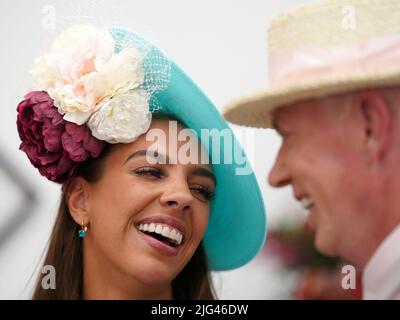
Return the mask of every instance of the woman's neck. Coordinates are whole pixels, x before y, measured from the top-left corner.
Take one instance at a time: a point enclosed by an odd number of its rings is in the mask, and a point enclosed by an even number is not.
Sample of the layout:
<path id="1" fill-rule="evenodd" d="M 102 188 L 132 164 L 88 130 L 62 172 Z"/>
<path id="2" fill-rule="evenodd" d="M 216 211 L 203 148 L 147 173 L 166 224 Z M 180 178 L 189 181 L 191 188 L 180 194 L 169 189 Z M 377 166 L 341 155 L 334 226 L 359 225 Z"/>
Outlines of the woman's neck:
<path id="1" fill-rule="evenodd" d="M 121 271 L 116 269 L 114 266 L 107 262 L 107 259 L 103 259 L 90 250 L 84 246 L 83 255 L 83 299 L 86 300 L 171 300 L 173 297 L 171 284 L 168 284 L 163 287 L 157 286 L 149 286 L 139 281 L 132 276 L 124 275 Z"/>

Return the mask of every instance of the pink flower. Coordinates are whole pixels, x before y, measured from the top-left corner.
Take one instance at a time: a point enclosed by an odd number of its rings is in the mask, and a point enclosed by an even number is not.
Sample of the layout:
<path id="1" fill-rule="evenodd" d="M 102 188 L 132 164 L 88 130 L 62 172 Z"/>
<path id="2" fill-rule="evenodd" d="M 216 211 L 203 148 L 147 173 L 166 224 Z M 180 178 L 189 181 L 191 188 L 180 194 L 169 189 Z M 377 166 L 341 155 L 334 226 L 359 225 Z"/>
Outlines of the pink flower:
<path id="1" fill-rule="evenodd" d="M 68 122 L 62 118 L 49 95 L 43 91 L 32 91 L 26 95 L 24 100 L 20 102 L 17 108 L 17 125 L 18 131 L 21 141 L 20 149 L 26 153 L 30 161 L 34 167 L 38 168 L 40 174 L 55 182 L 62 183 L 67 179 L 75 175 L 79 163 L 86 160 L 91 157 L 96 157 L 100 154 L 104 147 L 104 142 L 100 141 L 93 137 L 86 125 L 79 126 Z"/>

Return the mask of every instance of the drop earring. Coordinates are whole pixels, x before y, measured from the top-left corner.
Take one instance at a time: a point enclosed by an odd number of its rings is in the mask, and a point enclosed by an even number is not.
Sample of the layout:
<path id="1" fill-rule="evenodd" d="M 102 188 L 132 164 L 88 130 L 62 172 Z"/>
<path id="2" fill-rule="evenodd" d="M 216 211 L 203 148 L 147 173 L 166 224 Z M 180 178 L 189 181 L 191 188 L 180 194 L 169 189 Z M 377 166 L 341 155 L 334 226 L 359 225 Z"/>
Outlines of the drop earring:
<path id="1" fill-rule="evenodd" d="M 86 236 L 87 232 L 87 226 L 85 226 L 82 220 L 81 228 L 78 232 L 79 238 L 84 238 Z"/>

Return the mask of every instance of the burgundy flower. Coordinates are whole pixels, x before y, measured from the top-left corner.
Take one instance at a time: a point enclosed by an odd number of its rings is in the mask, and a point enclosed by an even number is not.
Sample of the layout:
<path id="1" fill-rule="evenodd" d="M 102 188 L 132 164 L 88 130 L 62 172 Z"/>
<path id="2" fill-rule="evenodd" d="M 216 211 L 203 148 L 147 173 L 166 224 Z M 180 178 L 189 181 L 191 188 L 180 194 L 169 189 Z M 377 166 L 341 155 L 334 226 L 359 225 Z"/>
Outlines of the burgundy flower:
<path id="1" fill-rule="evenodd" d="M 84 125 L 80 126 L 70 122 L 65 122 L 65 130 L 61 136 L 62 144 L 63 148 L 68 152 L 71 159 L 78 162 L 84 161 L 91 157 L 95 158 L 99 155 L 103 148 L 104 142 L 100 141 L 93 137 L 89 128 Z"/>
<path id="2" fill-rule="evenodd" d="M 24 100 L 20 102 L 17 108 L 17 125 L 18 131 L 21 141 L 20 149 L 26 153 L 30 161 L 34 167 L 38 168 L 40 174 L 55 182 L 61 183 L 76 174 L 77 167 L 80 162 L 99 156 L 105 145 L 105 143 L 93 137 L 90 131 L 86 125 L 79 126 L 64 120 L 53 103 L 53 101 L 47 93 L 43 91 L 32 91 L 26 95 Z"/>

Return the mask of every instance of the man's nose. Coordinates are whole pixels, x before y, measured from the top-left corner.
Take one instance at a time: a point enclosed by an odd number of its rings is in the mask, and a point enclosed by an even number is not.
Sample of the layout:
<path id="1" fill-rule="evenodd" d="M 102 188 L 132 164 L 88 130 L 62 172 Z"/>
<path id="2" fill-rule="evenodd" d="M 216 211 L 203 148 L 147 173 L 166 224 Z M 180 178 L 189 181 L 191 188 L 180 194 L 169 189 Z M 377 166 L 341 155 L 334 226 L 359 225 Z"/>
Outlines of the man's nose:
<path id="1" fill-rule="evenodd" d="M 290 174 L 285 161 L 284 157 L 281 152 L 280 152 L 277 157 L 268 177 L 268 181 L 271 186 L 277 188 L 285 186 L 289 184 L 290 184 Z"/>
<path id="2" fill-rule="evenodd" d="M 184 212 L 190 211 L 192 207 L 193 200 L 193 196 L 186 182 L 179 182 L 175 180 L 170 183 L 166 188 L 167 189 L 160 198 L 160 201 L 162 205 Z"/>

